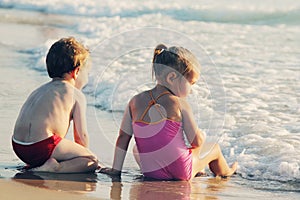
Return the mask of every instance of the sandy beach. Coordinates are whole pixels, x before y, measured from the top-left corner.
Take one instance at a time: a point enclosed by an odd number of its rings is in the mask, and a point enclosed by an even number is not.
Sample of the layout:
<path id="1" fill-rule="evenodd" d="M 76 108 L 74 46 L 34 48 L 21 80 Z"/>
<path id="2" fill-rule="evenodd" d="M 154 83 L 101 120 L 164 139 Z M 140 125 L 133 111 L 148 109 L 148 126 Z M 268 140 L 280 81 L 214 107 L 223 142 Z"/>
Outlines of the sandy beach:
<path id="1" fill-rule="evenodd" d="M 0 199 L 6 200 L 15 199 L 29 200 L 41 199 L 45 200 L 52 199 L 79 200 L 106 199 L 154 199 L 158 200 L 193 199 L 211 200 L 222 199 L 232 200 L 237 199 L 255 199 L 259 200 L 272 199 L 299 199 L 299 182 L 289 184 L 289 182 L 276 183 L 272 186 L 273 182 L 269 181 L 270 188 L 264 190 L 261 186 L 257 187 L 255 181 L 259 182 L 261 180 L 246 180 L 241 172 L 229 179 L 216 178 L 211 175 L 195 178 L 189 182 L 161 181 L 147 181 L 143 180 L 131 152 L 128 152 L 121 181 L 102 174 L 59 174 L 37 173 L 23 173 L 18 169 L 24 165 L 14 154 L 10 144 L 13 127 L 20 108 L 22 104 L 30 92 L 41 84 L 49 80 L 44 71 L 28 69 L 32 58 L 26 51 L 59 38 L 72 35 L 76 37 L 86 37 L 86 35 L 76 32 L 71 27 L 76 26 L 75 21 L 76 17 L 71 18 L 66 16 L 0 8 L 0 53 L 1 63 L 0 72 L 2 76 L 0 83 L 1 87 L 0 94 L 0 119 L 1 129 L 0 140 Z M 101 165 L 110 166 L 112 161 L 114 144 L 118 129 L 118 125 L 114 119 L 114 113 L 94 106 L 94 96 L 87 96 L 88 103 L 87 118 L 91 141 L 90 148 L 99 158 Z M 72 139 L 72 135 L 68 134 L 68 138 Z"/>

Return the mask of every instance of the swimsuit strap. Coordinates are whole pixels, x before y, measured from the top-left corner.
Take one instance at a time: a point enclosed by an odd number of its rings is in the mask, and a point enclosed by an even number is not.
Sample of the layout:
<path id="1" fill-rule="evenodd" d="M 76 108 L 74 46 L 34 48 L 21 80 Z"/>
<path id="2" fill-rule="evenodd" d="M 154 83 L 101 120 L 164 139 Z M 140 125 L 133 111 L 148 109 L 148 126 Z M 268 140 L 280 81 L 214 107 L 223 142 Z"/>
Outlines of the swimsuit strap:
<path id="1" fill-rule="evenodd" d="M 152 104 L 151 103 L 150 101 L 149 104 L 154 105 L 155 103 L 156 105 L 156 101 L 162 96 L 166 94 L 172 94 L 168 91 L 163 92 L 159 95 L 157 96 L 159 97 L 155 98 L 154 99 L 152 91 L 150 89 L 149 94 L 152 100 Z"/>
<path id="2" fill-rule="evenodd" d="M 151 102 L 150 100 L 147 107 L 145 110 L 142 115 L 140 119 L 142 121 L 144 118 L 147 112 L 148 112 L 152 105 L 154 105 L 157 110 L 164 119 L 165 117 L 161 110 L 157 107 L 157 103 L 156 103 L 158 99 L 162 96 L 168 94 L 172 94 L 168 91 L 163 92 L 156 98 L 154 98 L 151 90 L 150 89 L 149 94 L 151 98 Z"/>

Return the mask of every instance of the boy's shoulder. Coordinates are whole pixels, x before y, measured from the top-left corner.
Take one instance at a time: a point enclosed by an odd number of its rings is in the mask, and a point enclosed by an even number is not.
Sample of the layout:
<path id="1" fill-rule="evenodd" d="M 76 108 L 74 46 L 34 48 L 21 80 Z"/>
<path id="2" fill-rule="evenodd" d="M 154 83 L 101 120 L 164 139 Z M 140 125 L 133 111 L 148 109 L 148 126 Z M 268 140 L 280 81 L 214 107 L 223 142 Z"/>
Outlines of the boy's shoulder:
<path id="1" fill-rule="evenodd" d="M 36 91 L 38 91 L 44 93 L 46 94 L 44 95 L 52 95 L 54 94 L 62 96 L 71 96 L 77 99 L 78 98 L 80 99 L 85 98 L 84 94 L 78 89 L 69 83 L 64 81 L 51 81 L 39 87 Z"/>
<path id="2" fill-rule="evenodd" d="M 83 92 L 74 86 L 68 83 L 66 83 L 65 86 L 66 91 L 65 91 L 67 95 L 73 95 L 74 100 L 77 101 L 81 102 L 82 101 L 86 101 L 86 98 Z"/>

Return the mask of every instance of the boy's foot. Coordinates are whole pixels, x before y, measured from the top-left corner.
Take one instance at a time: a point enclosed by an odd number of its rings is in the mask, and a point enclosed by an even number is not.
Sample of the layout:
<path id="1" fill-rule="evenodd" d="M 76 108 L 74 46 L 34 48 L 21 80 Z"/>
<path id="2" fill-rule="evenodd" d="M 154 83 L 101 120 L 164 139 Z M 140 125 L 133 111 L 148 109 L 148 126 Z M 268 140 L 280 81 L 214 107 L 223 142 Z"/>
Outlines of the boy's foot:
<path id="1" fill-rule="evenodd" d="M 104 167 L 98 163 L 98 165 L 95 171 L 95 173 L 101 173 L 101 170 L 104 168 L 106 167 Z"/>
<path id="2" fill-rule="evenodd" d="M 55 160 L 57 159 L 51 158 L 49 158 L 43 165 L 35 168 L 30 169 L 30 171 L 37 172 L 55 172 L 57 171 L 59 167 L 59 163 Z"/>
<path id="3" fill-rule="evenodd" d="M 196 177 L 206 177 L 209 175 L 205 172 L 201 171 L 202 172 L 198 172 L 195 176 Z"/>

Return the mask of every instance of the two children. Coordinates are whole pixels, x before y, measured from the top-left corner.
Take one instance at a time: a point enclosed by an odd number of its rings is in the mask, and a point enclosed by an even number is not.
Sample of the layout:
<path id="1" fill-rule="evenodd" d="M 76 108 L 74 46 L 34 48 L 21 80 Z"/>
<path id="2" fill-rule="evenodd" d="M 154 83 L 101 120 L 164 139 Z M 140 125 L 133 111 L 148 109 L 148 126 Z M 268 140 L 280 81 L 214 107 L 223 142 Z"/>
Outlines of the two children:
<path id="1" fill-rule="evenodd" d="M 91 67 L 87 65 L 89 57 L 89 51 L 81 44 L 72 38 L 64 38 L 54 43 L 51 47 L 47 55 L 46 60 L 48 75 L 52 80 L 33 91 L 27 99 L 21 109 L 15 125 L 12 140 L 13 149 L 16 154 L 32 171 L 36 171 L 60 173 L 69 173 L 90 172 L 94 171 L 98 166 L 98 161 L 95 155 L 88 149 L 89 141 L 86 122 L 86 100 L 84 94 L 80 91 L 88 83 L 88 73 Z M 69 128 L 71 119 L 73 120 L 74 128 L 74 142 L 65 138 Z"/>
<path id="2" fill-rule="evenodd" d="M 108 168 L 100 170 L 104 173 L 112 175 L 120 175 L 127 150 L 130 141 L 133 135 L 136 143 L 134 150 L 135 158 L 140 167 L 143 174 L 146 177 L 163 180 L 189 180 L 204 169 L 208 164 L 211 171 L 217 176 L 230 176 L 236 171 L 237 165 L 236 161 L 230 168 L 227 164 L 218 144 L 214 145 L 212 151 L 202 158 L 200 158 L 201 149 L 204 144 L 204 136 L 197 126 L 190 106 L 184 98 L 191 92 L 191 87 L 198 79 L 200 74 L 198 61 L 190 51 L 181 47 L 172 47 L 168 48 L 163 45 L 158 45 L 155 49 L 153 59 L 153 71 L 158 84 L 152 89 L 138 94 L 131 99 L 126 109 L 120 129 L 116 144 L 112 170 Z M 184 133 L 191 147 L 187 147 L 184 140 Z"/>
<path id="3" fill-rule="evenodd" d="M 120 175 L 130 140 L 134 136 L 136 144 L 134 151 L 135 158 L 144 176 L 162 180 L 189 180 L 208 165 L 215 175 L 230 176 L 236 171 L 237 163 L 229 167 L 217 143 L 211 152 L 201 159 L 199 155 L 204 144 L 204 136 L 197 126 L 190 106 L 184 98 L 191 92 L 191 87 L 198 79 L 200 74 L 198 61 L 190 51 L 181 47 L 167 47 L 159 44 L 154 51 L 153 62 L 153 71 L 158 84 L 153 89 L 143 92 L 133 97 L 126 108 L 116 144 L 113 165 L 112 169 L 105 168 L 100 171 L 111 175 Z M 17 119 L 12 140 L 13 148 L 18 157 L 36 171 L 41 171 L 61 173 L 92 172 L 98 167 L 98 161 L 95 155 L 88 150 L 88 137 L 85 114 L 86 108 L 86 100 L 81 90 L 88 80 L 89 67 L 87 63 L 90 52 L 73 38 L 64 38 L 53 44 L 48 53 L 46 61 L 48 73 L 52 80 L 34 91 L 28 98 L 24 104 Z M 71 120 L 74 124 L 74 136 L 75 142 L 65 139 Z M 184 139 L 185 135 L 191 147 L 187 147 Z"/>

